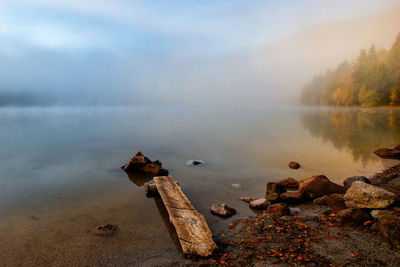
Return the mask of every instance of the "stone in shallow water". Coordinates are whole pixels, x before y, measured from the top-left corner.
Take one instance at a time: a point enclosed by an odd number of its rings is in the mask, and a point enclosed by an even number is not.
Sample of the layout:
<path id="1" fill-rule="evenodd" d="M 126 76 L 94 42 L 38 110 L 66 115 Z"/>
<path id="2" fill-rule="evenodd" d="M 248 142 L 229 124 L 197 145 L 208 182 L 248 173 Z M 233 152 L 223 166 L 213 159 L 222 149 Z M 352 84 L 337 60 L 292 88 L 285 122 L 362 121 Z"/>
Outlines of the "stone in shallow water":
<path id="1" fill-rule="evenodd" d="M 99 226 L 94 229 L 94 233 L 97 235 L 102 236 L 108 236 L 113 235 L 116 229 L 117 225 L 115 224 L 107 224 L 105 225 Z"/>
<path id="2" fill-rule="evenodd" d="M 289 161 L 289 165 L 288 163 L 289 168 L 293 169 L 297 169 L 301 167 L 301 165 L 299 163 L 292 161 L 290 163 Z"/>
<path id="3" fill-rule="evenodd" d="M 388 191 L 379 187 L 373 185 L 367 184 L 361 181 L 355 181 L 351 186 L 346 192 L 344 196 L 344 200 L 347 207 L 362 208 L 376 209 L 380 209 L 387 208 L 395 202 L 395 195 Z"/>
<path id="4" fill-rule="evenodd" d="M 212 204 L 211 209 L 211 213 L 222 217 L 229 217 L 235 214 L 236 214 L 236 210 L 234 208 L 230 207 L 225 203 L 221 203 L 223 204 Z"/>
<path id="5" fill-rule="evenodd" d="M 270 201 L 269 201 L 265 198 L 262 198 L 254 200 L 249 203 L 249 206 L 254 209 L 267 209 L 267 207 L 271 204 Z"/>
<path id="6" fill-rule="evenodd" d="M 238 190 L 243 189 L 243 186 L 241 184 L 237 183 L 233 184 L 231 184 L 231 187 Z"/>
<path id="7" fill-rule="evenodd" d="M 201 160 L 190 160 L 186 161 L 185 165 L 190 166 L 194 166 L 204 164 L 205 162 Z"/>
<path id="8" fill-rule="evenodd" d="M 248 203 L 249 203 L 254 200 L 253 199 L 252 197 L 251 197 L 240 197 L 240 200 L 244 201 Z"/>

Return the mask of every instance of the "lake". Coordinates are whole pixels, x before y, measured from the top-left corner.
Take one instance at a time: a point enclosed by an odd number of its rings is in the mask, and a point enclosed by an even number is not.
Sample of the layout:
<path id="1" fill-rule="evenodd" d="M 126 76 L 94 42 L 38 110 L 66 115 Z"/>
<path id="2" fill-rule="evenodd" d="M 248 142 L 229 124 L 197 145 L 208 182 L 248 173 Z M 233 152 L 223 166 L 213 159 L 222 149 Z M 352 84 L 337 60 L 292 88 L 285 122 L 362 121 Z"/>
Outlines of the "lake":
<path id="1" fill-rule="evenodd" d="M 120 169 L 139 149 L 152 160 L 160 160 L 198 210 L 204 215 L 214 234 L 237 218 L 255 214 L 238 197 L 245 196 L 264 197 L 266 183 L 289 177 L 301 179 L 322 173 L 335 182 L 341 183 L 346 177 L 356 175 L 370 176 L 384 168 L 394 165 L 397 161 L 380 159 L 372 153 L 378 147 L 392 147 L 400 143 L 400 109 L 347 109 L 290 107 L 270 108 L 252 107 L 241 108 L 133 107 L 104 108 L 100 107 L 49 107 L 45 108 L 0 108 L 0 261 L 10 265 L 110 265 L 114 264 L 127 265 L 166 264 L 182 257 L 164 207 L 158 199 L 146 198 L 144 190 L 144 180 L 131 179 Z M 227 203 L 237 209 L 239 214 L 227 220 L 211 215 L 209 211 L 211 203 Z M 118 229 L 114 236 L 106 238 L 95 236 L 92 231 L 95 227 L 107 223 L 117 223 Z M 192 159 L 204 160 L 207 164 L 188 167 L 185 162 Z M 287 163 L 295 160 L 303 166 L 297 170 L 288 169 Z M 235 189 L 231 184 L 240 184 L 242 189 Z"/>

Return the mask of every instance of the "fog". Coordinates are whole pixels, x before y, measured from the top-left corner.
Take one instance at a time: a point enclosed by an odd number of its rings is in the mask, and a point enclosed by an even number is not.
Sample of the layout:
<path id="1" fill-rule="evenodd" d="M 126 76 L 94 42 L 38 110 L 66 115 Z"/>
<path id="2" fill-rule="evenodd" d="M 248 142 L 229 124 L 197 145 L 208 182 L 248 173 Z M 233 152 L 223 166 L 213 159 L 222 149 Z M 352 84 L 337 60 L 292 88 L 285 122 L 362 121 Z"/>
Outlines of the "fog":
<path id="1" fill-rule="evenodd" d="M 313 75 L 334 67 L 343 60 L 355 58 L 361 48 L 368 48 L 373 42 L 378 47 L 390 48 L 400 30 L 400 8 L 397 1 L 296 1 L 285 3 L 266 2 L 262 4 L 251 1 L 244 3 L 233 1 L 206 1 L 199 4 L 176 1 L 166 2 L 88 1 L 59 1 L 55 2 L 43 0 L 21 1 L 3 1 L 0 5 L 0 105 L 227 105 L 263 105 L 296 103 L 302 86 Z"/>

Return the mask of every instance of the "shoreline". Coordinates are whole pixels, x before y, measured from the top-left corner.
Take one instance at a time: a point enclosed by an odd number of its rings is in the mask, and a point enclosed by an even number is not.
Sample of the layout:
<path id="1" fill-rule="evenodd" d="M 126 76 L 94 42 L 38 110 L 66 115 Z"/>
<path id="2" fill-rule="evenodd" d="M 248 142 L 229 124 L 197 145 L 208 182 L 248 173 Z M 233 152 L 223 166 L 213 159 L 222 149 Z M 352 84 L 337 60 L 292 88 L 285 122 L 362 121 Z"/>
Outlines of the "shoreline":
<path id="1" fill-rule="evenodd" d="M 273 265 L 278 266 L 295 266 L 299 265 L 312 266 L 400 266 L 400 247 L 398 242 L 399 236 L 395 236 L 394 243 L 391 236 L 385 236 L 377 230 L 377 219 L 371 216 L 367 219 L 363 219 L 358 225 L 344 224 L 337 219 L 337 215 L 340 211 L 335 210 L 325 204 L 317 204 L 312 201 L 306 201 L 302 203 L 291 204 L 291 216 L 278 216 L 267 213 L 262 209 L 256 216 L 246 217 L 236 220 L 225 229 L 218 232 L 215 238 L 218 248 L 210 258 L 192 258 L 195 264 L 202 265 L 247 266 Z M 381 210 L 382 213 L 387 211 L 395 216 L 400 217 L 399 199 L 400 193 L 400 184 L 392 183 L 400 181 L 400 164 L 396 164 L 368 178 L 372 185 L 378 186 L 396 194 L 396 202 L 388 209 Z M 373 209 L 362 209 L 366 212 L 371 212 Z"/>

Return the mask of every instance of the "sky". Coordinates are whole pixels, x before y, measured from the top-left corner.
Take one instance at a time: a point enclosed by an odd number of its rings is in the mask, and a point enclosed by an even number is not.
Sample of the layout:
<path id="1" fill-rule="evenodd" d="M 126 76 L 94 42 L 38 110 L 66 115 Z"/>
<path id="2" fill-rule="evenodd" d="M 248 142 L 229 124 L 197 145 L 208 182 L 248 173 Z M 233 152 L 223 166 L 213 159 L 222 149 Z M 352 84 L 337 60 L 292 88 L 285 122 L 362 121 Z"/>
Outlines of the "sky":
<path id="1" fill-rule="evenodd" d="M 399 0 L 348 0 L 331 1 L 323 0 L 251 1 L 221 0 L 187 1 L 67 0 L 1 0 L 0 5 L 0 92 L 26 92 L 42 94 L 70 103 L 74 102 L 92 104 L 139 104 L 196 103 L 201 90 L 201 103 L 218 103 L 232 91 L 239 97 L 228 102 L 240 101 L 241 91 L 245 91 L 247 86 L 255 86 L 246 79 L 237 79 L 241 69 L 236 67 L 235 71 L 225 71 L 235 65 L 240 65 L 249 54 L 275 45 L 284 40 L 316 25 L 333 22 L 352 20 L 375 15 L 400 6 Z M 245 74 L 252 75 L 251 64 L 246 60 Z M 272 88 L 256 88 L 268 92 Z M 236 76 L 233 83 L 231 75 Z"/>

